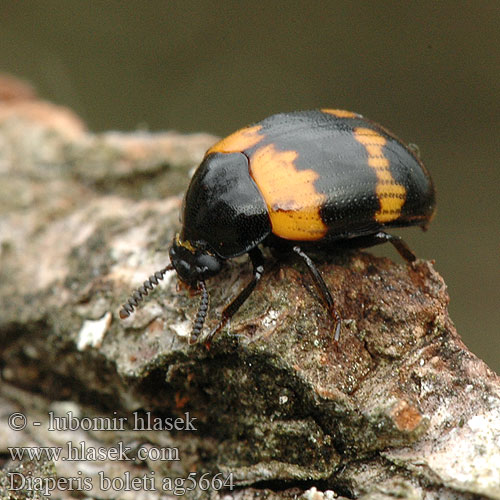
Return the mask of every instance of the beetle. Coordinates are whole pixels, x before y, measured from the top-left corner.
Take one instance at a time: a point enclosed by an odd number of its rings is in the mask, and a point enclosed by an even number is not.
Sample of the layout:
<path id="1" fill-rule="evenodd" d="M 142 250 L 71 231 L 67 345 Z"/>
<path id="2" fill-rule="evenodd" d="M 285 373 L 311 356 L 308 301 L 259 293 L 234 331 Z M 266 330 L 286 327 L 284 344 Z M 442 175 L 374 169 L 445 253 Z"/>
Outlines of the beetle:
<path id="1" fill-rule="evenodd" d="M 329 290 L 308 252 L 340 245 L 356 247 L 367 247 L 389 241 L 407 262 L 413 262 L 417 257 L 402 239 L 386 232 L 386 228 L 416 225 L 426 229 L 435 212 L 435 190 L 430 176 L 416 152 L 383 127 L 353 112 L 334 109 L 320 109 L 272 115 L 260 122 L 241 129 L 218 142 L 209 149 L 194 174 L 185 195 L 181 212 L 181 230 L 175 237 L 169 252 L 171 263 L 153 275 L 131 295 L 120 311 L 121 319 L 128 317 L 137 305 L 169 270 L 175 269 L 179 279 L 193 289 L 201 292 L 201 299 L 189 340 L 191 344 L 203 338 L 207 343 L 239 309 L 255 288 L 264 272 L 264 258 L 259 245 L 281 248 L 300 257 L 305 264 L 330 315 L 335 321 L 335 340 L 339 340 L 341 319 Z M 253 266 L 253 278 L 226 307 L 218 324 L 208 335 L 201 336 L 210 301 L 205 280 L 218 274 L 226 260 L 248 253 Z"/>

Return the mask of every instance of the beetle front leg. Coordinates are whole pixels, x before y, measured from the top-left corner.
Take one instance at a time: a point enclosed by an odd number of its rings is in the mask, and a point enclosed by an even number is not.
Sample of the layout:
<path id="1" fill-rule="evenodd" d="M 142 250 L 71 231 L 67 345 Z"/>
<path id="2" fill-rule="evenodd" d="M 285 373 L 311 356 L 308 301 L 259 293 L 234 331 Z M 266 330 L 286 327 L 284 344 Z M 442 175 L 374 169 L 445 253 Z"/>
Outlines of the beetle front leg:
<path id="1" fill-rule="evenodd" d="M 249 255 L 253 265 L 253 275 L 252 279 L 240 292 L 223 311 L 221 320 L 218 324 L 203 340 L 206 344 L 210 343 L 213 338 L 225 325 L 240 308 L 251 294 L 260 280 L 264 272 L 264 258 L 261 251 L 256 247 L 249 252 Z"/>

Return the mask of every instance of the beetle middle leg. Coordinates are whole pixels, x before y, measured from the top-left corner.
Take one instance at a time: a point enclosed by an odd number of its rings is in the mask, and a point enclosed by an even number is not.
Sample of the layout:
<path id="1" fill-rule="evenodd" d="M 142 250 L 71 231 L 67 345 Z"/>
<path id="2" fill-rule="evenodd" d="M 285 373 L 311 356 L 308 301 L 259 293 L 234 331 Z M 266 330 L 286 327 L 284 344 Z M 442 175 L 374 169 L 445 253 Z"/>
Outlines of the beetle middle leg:
<path id="1" fill-rule="evenodd" d="M 259 248 L 257 246 L 249 252 L 250 259 L 253 265 L 253 275 L 252 279 L 239 293 L 223 311 L 221 320 L 217 325 L 203 340 L 205 343 L 209 343 L 212 339 L 224 326 L 239 309 L 244 303 L 253 291 L 264 273 L 264 258 Z"/>
<path id="2" fill-rule="evenodd" d="M 335 319 L 336 326 L 334 340 L 338 341 L 340 337 L 341 317 L 335 308 L 333 299 L 328 288 L 314 263 L 307 254 L 305 254 L 299 246 L 294 246 L 293 251 L 302 258 L 308 269 L 319 292 L 329 312 Z"/>

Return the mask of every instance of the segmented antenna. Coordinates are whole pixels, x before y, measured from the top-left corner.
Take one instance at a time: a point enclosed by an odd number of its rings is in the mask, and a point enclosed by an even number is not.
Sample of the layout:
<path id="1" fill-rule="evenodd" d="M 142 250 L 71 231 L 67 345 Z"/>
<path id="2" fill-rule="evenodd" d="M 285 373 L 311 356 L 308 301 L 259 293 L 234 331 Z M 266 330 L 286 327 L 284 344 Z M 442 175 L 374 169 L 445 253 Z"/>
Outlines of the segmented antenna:
<path id="1" fill-rule="evenodd" d="M 209 303 L 209 297 L 204 280 L 200 280 L 198 284 L 201 289 L 202 293 L 198 310 L 196 318 L 193 324 L 193 328 L 189 339 L 189 343 L 192 344 L 196 343 L 200 334 L 201 334 L 206 316 L 208 311 Z"/>
<path id="2" fill-rule="evenodd" d="M 138 305 L 149 293 L 153 288 L 159 284 L 159 281 L 163 279 L 166 272 L 173 269 L 172 263 L 150 276 L 143 284 L 132 293 L 125 304 L 123 304 L 122 308 L 119 312 L 119 318 L 124 319 L 130 316 Z"/>

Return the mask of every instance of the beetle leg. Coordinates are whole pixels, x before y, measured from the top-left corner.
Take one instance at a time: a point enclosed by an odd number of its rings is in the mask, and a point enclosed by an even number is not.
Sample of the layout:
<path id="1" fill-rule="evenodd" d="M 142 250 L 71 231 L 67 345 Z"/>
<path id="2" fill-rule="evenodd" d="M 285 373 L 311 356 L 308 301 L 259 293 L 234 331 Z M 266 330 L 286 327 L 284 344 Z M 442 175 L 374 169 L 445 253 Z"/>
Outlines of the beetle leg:
<path id="1" fill-rule="evenodd" d="M 409 263 L 416 261 L 416 256 L 410 248 L 402 238 L 385 232 L 386 231 L 380 231 L 377 233 L 355 237 L 350 239 L 338 241 L 337 244 L 340 246 L 350 248 L 365 248 L 389 242 L 391 243 L 402 257 L 405 260 Z"/>
<path id="2" fill-rule="evenodd" d="M 410 263 L 416 261 L 416 256 L 407 244 L 401 237 L 397 236 L 382 231 L 373 235 L 374 244 L 389 242 L 393 245 L 398 252 L 406 261 Z"/>
<path id="3" fill-rule="evenodd" d="M 223 311 L 221 320 L 218 324 L 203 340 L 205 343 L 209 343 L 212 339 L 224 326 L 239 309 L 250 295 L 252 293 L 263 274 L 264 270 L 264 258 L 261 251 L 256 247 L 249 252 L 249 255 L 253 265 L 253 278 L 239 293 Z"/>
<path id="4" fill-rule="evenodd" d="M 308 269 L 319 292 L 329 312 L 335 319 L 335 334 L 334 338 L 337 342 L 340 338 L 341 318 L 335 307 L 333 299 L 320 273 L 314 263 L 307 254 L 305 254 L 299 246 L 294 246 L 293 251 L 302 258 Z"/>

